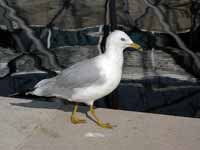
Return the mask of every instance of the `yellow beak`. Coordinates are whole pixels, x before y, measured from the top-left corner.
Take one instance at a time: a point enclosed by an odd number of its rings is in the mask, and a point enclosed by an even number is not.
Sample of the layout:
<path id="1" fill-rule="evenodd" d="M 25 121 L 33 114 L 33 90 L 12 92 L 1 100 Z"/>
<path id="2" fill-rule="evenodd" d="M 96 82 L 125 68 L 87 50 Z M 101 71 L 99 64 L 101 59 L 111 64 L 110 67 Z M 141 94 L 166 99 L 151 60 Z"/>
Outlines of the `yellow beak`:
<path id="1" fill-rule="evenodd" d="M 140 51 L 143 52 L 143 50 L 141 46 L 138 44 L 134 43 L 129 46 L 130 47 L 131 47 Z"/>

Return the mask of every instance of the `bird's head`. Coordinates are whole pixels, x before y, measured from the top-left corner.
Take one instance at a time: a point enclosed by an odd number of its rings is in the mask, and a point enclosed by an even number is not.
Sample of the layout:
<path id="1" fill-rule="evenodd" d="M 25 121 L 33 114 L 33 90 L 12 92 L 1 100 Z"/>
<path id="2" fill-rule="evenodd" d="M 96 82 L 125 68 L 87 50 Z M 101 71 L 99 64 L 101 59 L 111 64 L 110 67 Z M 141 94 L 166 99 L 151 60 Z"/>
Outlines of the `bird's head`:
<path id="1" fill-rule="evenodd" d="M 124 32 L 119 30 L 116 30 L 111 33 L 110 34 L 107 39 L 107 43 L 106 44 L 108 48 L 111 44 L 113 45 L 120 48 L 122 50 L 123 50 L 129 47 L 133 48 L 140 51 L 143 51 L 142 47 L 138 44 L 132 41 L 130 37 Z"/>

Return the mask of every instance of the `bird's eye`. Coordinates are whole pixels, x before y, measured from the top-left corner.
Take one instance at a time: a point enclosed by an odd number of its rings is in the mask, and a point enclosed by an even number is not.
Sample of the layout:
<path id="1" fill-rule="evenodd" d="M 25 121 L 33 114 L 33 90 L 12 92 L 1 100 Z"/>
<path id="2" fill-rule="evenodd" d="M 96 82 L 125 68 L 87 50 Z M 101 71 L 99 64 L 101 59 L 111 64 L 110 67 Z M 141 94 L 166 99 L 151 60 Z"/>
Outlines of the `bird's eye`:
<path id="1" fill-rule="evenodd" d="M 121 38 L 121 41 L 126 41 L 126 39 L 125 38 Z"/>

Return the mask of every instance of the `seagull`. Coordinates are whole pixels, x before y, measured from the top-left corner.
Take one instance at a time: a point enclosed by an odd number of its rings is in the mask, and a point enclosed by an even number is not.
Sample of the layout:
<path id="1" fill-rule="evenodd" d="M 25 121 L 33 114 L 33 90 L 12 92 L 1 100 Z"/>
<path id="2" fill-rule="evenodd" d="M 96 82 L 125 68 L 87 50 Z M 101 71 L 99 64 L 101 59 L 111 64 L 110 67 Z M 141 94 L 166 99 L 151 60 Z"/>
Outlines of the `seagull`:
<path id="1" fill-rule="evenodd" d="M 61 73 L 56 76 L 52 78 L 42 80 L 35 85 L 34 90 L 29 94 L 38 95 L 36 96 L 55 97 L 61 98 L 75 103 L 71 117 L 71 122 L 74 124 L 84 123 L 87 121 L 79 118 L 76 114 L 78 109 L 78 103 L 84 103 L 90 106 L 89 110 L 95 120 L 97 125 L 104 128 L 110 128 L 114 127 L 109 123 L 105 123 L 98 118 L 95 112 L 93 105 L 95 100 L 99 99 L 107 95 L 117 88 L 120 82 L 122 74 L 123 60 L 123 52 L 127 47 L 131 47 L 140 51 L 143 50 L 140 45 L 134 43 L 128 35 L 124 32 L 119 30 L 115 30 L 109 34 L 106 40 L 106 51 L 99 55 L 90 59 L 87 59 L 77 63 L 68 68 L 64 69 Z"/>

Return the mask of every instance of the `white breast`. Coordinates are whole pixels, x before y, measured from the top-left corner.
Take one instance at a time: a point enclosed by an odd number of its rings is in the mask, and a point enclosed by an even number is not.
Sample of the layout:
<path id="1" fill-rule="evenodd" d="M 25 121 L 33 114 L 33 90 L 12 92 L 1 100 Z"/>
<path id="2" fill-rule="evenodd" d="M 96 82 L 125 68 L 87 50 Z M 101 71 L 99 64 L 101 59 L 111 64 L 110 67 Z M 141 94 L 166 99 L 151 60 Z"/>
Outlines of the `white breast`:
<path id="1" fill-rule="evenodd" d="M 121 79 L 122 73 L 122 67 L 123 59 L 122 61 L 118 59 L 118 61 L 117 62 L 113 61 L 111 61 L 108 59 L 102 59 L 99 66 L 102 66 L 101 71 L 102 77 L 103 75 L 106 79 L 106 82 L 102 85 L 98 87 L 99 94 L 104 96 L 112 92 L 119 84 Z"/>
<path id="2" fill-rule="evenodd" d="M 118 85 L 121 79 L 122 70 L 122 66 L 121 64 L 117 64 L 120 62 L 107 61 L 106 60 L 102 66 L 105 66 L 102 68 L 102 72 L 101 73 L 105 76 L 107 81 L 105 85 L 104 85 L 107 91 L 108 90 L 110 92 L 112 92 Z"/>

